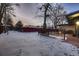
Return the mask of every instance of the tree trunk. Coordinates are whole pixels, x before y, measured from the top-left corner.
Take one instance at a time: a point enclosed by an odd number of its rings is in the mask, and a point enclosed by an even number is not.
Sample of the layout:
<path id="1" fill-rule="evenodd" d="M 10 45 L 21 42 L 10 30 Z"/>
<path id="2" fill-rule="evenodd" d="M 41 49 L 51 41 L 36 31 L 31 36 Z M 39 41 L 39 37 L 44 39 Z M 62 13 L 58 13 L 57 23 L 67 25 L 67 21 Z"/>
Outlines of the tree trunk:
<path id="1" fill-rule="evenodd" d="M 44 21 L 43 28 L 46 29 L 46 14 L 47 10 L 45 9 L 44 17 Z"/>

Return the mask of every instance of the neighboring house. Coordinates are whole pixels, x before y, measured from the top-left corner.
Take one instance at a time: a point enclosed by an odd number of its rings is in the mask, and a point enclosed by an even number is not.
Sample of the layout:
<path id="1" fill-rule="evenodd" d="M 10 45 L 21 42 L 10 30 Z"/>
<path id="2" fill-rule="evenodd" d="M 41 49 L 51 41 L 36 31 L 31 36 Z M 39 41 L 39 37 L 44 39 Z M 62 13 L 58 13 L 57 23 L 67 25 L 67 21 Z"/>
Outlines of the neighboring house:
<path id="1" fill-rule="evenodd" d="M 79 35 L 79 30 L 77 25 L 76 24 L 77 21 L 79 21 L 79 11 L 76 11 L 71 13 L 66 15 L 68 23 L 69 24 L 62 24 L 57 26 L 61 29 L 65 29 L 65 31 L 72 30 L 75 34 Z"/>
<path id="2" fill-rule="evenodd" d="M 64 30 L 63 29 L 66 31 L 71 30 L 75 32 L 75 25 L 63 24 L 59 25 L 58 25 L 60 30 Z"/>

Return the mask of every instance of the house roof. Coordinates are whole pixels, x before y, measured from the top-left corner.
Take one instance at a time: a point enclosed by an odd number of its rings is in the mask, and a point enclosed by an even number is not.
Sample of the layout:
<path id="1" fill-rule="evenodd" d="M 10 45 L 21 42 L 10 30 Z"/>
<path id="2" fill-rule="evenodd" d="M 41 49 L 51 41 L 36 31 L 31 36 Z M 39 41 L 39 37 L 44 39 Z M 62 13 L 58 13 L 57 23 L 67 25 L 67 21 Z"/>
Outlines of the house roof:
<path id="1" fill-rule="evenodd" d="M 68 16 L 78 13 L 79 13 L 79 10 L 72 12 L 66 15 Z"/>
<path id="2" fill-rule="evenodd" d="M 72 19 L 75 18 L 79 17 L 79 10 L 68 14 L 67 13 L 67 17 Z"/>
<path id="3" fill-rule="evenodd" d="M 71 26 L 75 24 L 59 24 L 61 25 L 56 25 L 59 26 Z"/>

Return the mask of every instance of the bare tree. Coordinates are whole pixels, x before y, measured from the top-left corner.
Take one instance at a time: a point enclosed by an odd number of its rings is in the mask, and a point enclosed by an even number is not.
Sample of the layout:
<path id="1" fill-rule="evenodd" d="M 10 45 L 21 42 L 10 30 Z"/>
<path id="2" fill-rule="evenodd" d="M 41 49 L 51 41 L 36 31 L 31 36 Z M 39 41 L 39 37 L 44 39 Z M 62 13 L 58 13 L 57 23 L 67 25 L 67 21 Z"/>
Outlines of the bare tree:
<path id="1" fill-rule="evenodd" d="M 6 25 L 7 19 L 6 15 L 9 14 L 9 16 L 12 16 L 10 15 L 15 16 L 14 11 L 13 5 L 14 6 L 15 5 L 19 6 L 19 4 L 7 3 L 0 3 L 0 29 L 2 24 L 2 19 L 3 19 L 6 21 L 4 22 L 5 24 L 4 23 L 5 27 L 6 30 Z"/>
<path id="2" fill-rule="evenodd" d="M 11 15 L 7 15 L 8 18 L 6 23 L 8 30 L 13 30 L 14 26 L 13 25 L 13 21 L 11 17 L 9 16 Z M 5 23 L 5 20 L 4 21 Z"/>
<path id="3" fill-rule="evenodd" d="M 61 4 L 55 3 L 57 4 L 53 4 L 49 5 L 51 6 L 49 10 L 50 11 L 50 15 L 49 18 L 51 19 L 55 29 L 57 28 L 57 25 L 63 24 L 63 21 L 66 20 L 66 16 L 65 18 L 66 14 L 66 10 L 65 12 L 63 5 L 62 7 L 62 4 Z"/>
<path id="4" fill-rule="evenodd" d="M 64 10 L 64 6 L 63 8 L 62 4 L 56 3 L 52 3 L 48 4 L 50 3 L 46 3 L 44 4 L 38 9 L 43 10 L 44 14 L 45 15 L 40 16 L 42 15 L 39 16 L 44 17 L 43 29 L 44 28 L 46 28 L 46 19 L 49 18 L 52 22 L 53 25 L 51 26 L 56 29 L 57 27 L 57 25 L 62 24 L 63 24 L 63 21 L 67 18 L 65 17 L 66 11 Z"/>

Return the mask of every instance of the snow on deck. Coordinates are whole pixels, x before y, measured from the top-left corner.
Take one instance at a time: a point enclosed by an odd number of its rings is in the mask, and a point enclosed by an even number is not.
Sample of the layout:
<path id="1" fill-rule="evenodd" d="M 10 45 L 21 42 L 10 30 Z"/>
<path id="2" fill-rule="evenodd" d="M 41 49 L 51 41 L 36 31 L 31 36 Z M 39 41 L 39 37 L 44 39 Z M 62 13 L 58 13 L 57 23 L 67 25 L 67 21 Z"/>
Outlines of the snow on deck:
<path id="1" fill-rule="evenodd" d="M 9 31 L 9 35 L 5 34 L 1 34 L 0 37 L 0 55 L 5 55 L 5 56 L 9 55 L 7 56 L 13 55 L 18 56 L 22 55 L 27 56 L 57 56 L 72 55 L 77 55 L 75 56 L 79 55 L 79 49 L 77 47 L 70 44 L 69 43 L 61 42 L 62 41 L 55 38 L 52 38 L 40 35 L 36 32 L 27 32 L 25 33 L 13 31 Z"/>

